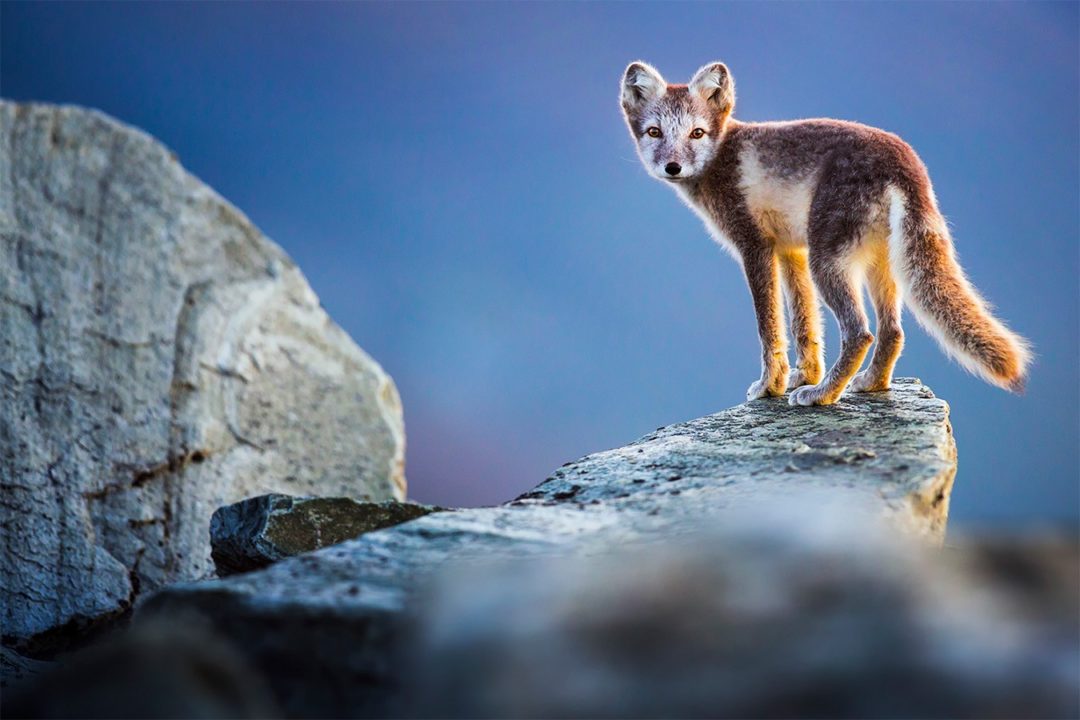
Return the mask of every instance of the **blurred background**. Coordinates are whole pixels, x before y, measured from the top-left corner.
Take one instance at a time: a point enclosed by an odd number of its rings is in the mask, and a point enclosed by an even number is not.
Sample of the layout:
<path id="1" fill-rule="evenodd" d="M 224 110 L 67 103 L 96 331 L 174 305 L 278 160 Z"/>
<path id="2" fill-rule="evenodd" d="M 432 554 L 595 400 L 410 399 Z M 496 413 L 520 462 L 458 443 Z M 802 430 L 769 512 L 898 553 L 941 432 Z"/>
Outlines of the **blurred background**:
<path id="1" fill-rule="evenodd" d="M 501 502 L 531 488 L 564 461 L 633 440 L 651 429 L 736 405 L 758 373 L 758 346 L 749 295 L 737 265 L 709 240 L 699 221 L 640 167 L 617 106 L 618 81 L 627 62 L 645 58 L 678 83 L 707 61 L 722 60 L 733 70 L 738 90 L 736 117 L 748 121 L 830 116 L 876 125 L 904 136 L 926 161 L 968 274 L 1013 327 L 1033 340 L 1038 356 L 1026 395 L 1016 398 L 982 383 L 948 362 L 907 313 L 908 345 L 896 372 L 920 377 L 950 403 L 961 463 L 951 507 L 954 527 L 1076 523 L 1080 516 L 1078 386 L 1078 221 L 1080 217 L 1079 5 L 1072 3 L 705 4 L 3 3 L 0 13 L 0 93 L 7 98 L 94 106 L 157 137 L 195 174 L 233 202 L 296 260 L 332 317 L 396 379 L 405 406 L 410 496 L 420 501 L 459 506 Z M 835 359 L 837 332 L 830 317 L 827 351 Z"/>

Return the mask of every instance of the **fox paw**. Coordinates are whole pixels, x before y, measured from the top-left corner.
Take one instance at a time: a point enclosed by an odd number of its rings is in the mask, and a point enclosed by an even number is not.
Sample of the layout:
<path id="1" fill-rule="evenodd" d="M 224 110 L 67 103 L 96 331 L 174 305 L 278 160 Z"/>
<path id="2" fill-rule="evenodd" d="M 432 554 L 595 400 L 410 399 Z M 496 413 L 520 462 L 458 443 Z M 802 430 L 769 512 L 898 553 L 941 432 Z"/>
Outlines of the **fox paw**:
<path id="1" fill-rule="evenodd" d="M 809 372 L 800 368 L 797 368 L 790 373 L 788 384 L 788 388 L 791 389 L 813 384 L 820 380 L 820 372 Z"/>
<path id="2" fill-rule="evenodd" d="M 754 400 L 769 396 L 778 396 L 783 394 L 786 388 L 782 387 L 777 387 L 776 381 L 766 380 L 757 380 L 748 389 L 746 395 L 748 401 Z"/>
<path id="3" fill-rule="evenodd" d="M 839 393 L 833 393 L 831 389 L 822 383 L 813 385 L 805 385 L 792 391 L 789 396 L 789 404 L 793 406 L 827 405 L 835 403 L 838 398 Z"/>
<path id="4" fill-rule="evenodd" d="M 882 378 L 876 375 L 870 373 L 869 369 L 861 371 L 854 376 L 848 387 L 849 392 L 872 392 L 885 391 L 890 389 L 891 383 L 888 378 Z"/>

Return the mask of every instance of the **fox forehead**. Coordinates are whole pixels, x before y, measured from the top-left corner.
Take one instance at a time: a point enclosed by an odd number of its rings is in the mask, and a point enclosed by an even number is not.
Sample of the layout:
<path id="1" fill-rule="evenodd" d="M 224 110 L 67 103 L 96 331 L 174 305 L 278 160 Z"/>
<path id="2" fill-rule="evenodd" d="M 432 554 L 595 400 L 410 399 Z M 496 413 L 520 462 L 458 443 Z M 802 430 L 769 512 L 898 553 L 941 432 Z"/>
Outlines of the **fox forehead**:
<path id="1" fill-rule="evenodd" d="M 711 130 L 711 116 L 690 93 L 686 85 L 668 85 L 665 92 L 639 113 L 635 119 L 635 128 L 640 136 L 649 126 L 659 126 L 669 128 L 678 128 L 682 126 L 693 126 Z"/>

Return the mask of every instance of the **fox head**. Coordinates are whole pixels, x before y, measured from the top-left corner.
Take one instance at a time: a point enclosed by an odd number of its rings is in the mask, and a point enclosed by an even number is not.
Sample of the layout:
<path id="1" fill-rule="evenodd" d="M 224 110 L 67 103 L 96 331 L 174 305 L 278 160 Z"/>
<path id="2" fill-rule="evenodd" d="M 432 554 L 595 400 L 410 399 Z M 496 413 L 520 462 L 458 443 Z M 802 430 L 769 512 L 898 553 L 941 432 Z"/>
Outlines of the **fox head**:
<path id="1" fill-rule="evenodd" d="M 625 118 L 643 164 L 652 176 L 665 181 L 676 183 L 692 179 L 706 167 L 715 155 L 734 107 L 735 95 L 733 78 L 724 63 L 711 63 L 699 69 L 688 85 L 673 85 L 666 82 L 656 69 L 644 62 L 634 62 L 627 67 L 622 80 L 621 103 Z"/>

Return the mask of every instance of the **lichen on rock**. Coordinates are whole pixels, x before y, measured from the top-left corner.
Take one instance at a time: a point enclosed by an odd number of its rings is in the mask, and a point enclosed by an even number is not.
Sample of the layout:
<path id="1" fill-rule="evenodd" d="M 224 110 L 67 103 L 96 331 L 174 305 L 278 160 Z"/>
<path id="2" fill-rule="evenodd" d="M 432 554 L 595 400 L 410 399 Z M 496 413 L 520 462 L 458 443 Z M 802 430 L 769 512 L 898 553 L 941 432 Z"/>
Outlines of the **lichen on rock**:
<path id="1" fill-rule="evenodd" d="M 219 577 L 259 569 L 285 558 L 312 551 L 358 537 L 363 534 L 409 521 L 441 509 L 433 506 L 395 501 L 365 502 L 339 497 L 296 497 L 280 494 L 269 494 L 244 500 L 218 509 L 211 518 L 210 533 L 213 558 Z"/>

